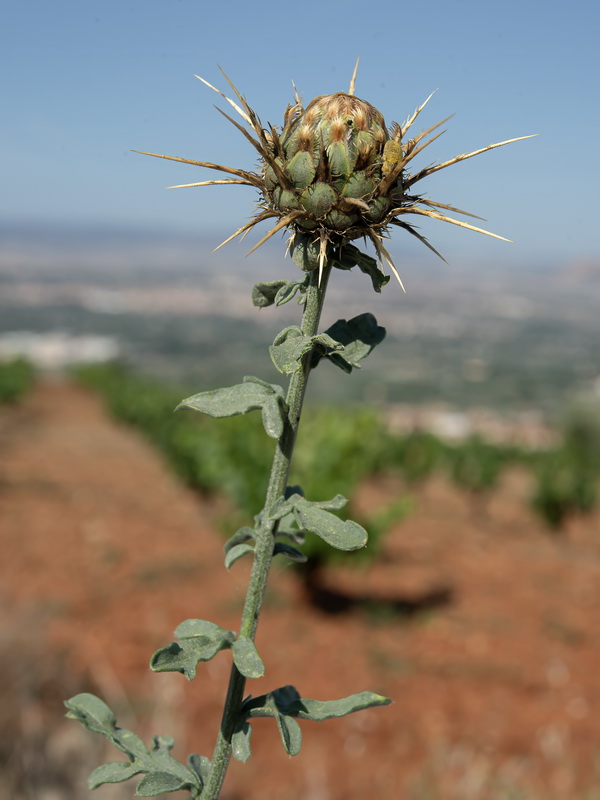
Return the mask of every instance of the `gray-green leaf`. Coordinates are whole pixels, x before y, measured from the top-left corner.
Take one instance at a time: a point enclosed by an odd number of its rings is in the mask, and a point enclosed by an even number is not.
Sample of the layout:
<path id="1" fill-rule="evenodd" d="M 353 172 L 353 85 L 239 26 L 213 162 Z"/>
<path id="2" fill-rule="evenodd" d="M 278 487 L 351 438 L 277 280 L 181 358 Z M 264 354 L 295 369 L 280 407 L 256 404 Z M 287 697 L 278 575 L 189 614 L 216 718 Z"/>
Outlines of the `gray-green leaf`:
<path id="1" fill-rule="evenodd" d="M 281 289 L 290 285 L 290 282 L 285 280 L 276 280 L 278 281 L 263 282 L 257 283 L 252 290 L 252 302 L 255 307 L 267 307 L 274 304 L 276 296 Z"/>
<path id="2" fill-rule="evenodd" d="M 254 540 L 255 536 L 255 529 L 248 526 L 244 526 L 237 530 L 227 541 L 224 546 L 225 554 L 235 546 Z"/>
<path id="3" fill-rule="evenodd" d="M 296 372 L 301 368 L 303 356 L 313 348 L 313 337 L 305 336 L 299 327 L 295 326 L 290 326 L 282 331 L 278 334 L 269 350 L 272 361 L 278 371 L 284 374 L 290 374 Z"/>
<path id="4" fill-rule="evenodd" d="M 307 556 L 296 548 L 284 542 L 275 542 L 273 553 L 274 556 L 279 554 L 283 555 L 289 559 L 298 563 L 305 563 L 307 560 Z"/>
<path id="5" fill-rule="evenodd" d="M 278 281 L 263 282 L 256 284 L 252 290 L 252 301 L 254 306 L 259 307 L 267 307 L 274 304 L 280 306 L 290 301 L 295 296 L 298 291 L 304 291 L 306 284 L 306 280 L 295 282 L 284 280 L 276 280 Z"/>
<path id="6" fill-rule="evenodd" d="M 188 766 L 198 777 L 202 786 L 207 782 L 210 771 L 211 763 L 209 758 L 194 753 L 188 756 Z"/>
<path id="7" fill-rule="evenodd" d="M 285 282 L 277 292 L 274 299 L 275 306 L 282 306 L 294 298 L 296 294 L 300 291 L 301 295 L 299 299 L 299 303 L 303 302 L 305 298 L 305 294 L 308 276 L 303 281 L 297 282 Z"/>
<path id="8" fill-rule="evenodd" d="M 129 779 L 137 774 L 141 771 L 140 767 L 135 767 L 131 762 L 109 762 L 95 769 L 90 776 L 88 780 L 88 787 L 92 790 L 106 783 L 118 783 Z"/>
<path id="9" fill-rule="evenodd" d="M 69 710 L 66 715 L 69 718 L 78 720 L 82 724 L 90 731 L 100 733 L 103 735 L 111 735 L 117 720 L 110 708 L 99 698 L 89 693 L 80 693 L 64 703 Z"/>
<path id="10" fill-rule="evenodd" d="M 177 639 L 184 639 L 198 637 L 207 637 L 216 639 L 221 637 L 233 640 L 234 634 L 215 623 L 205 620 L 192 618 L 185 620 L 176 627 L 174 634 Z"/>
<path id="11" fill-rule="evenodd" d="M 331 513 L 304 501 L 296 506 L 294 513 L 300 528 L 317 535 L 334 548 L 344 551 L 350 551 L 362 548 L 366 545 L 368 537 L 367 531 L 356 522 L 349 520 L 343 520 Z"/>
<path id="12" fill-rule="evenodd" d="M 113 713 L 100 699 L 90 694 L 84 693 L 72 698 L 65 703 L 68 709 L 67 717 L 79 720 L 88 729 L 103 735 L 114 745 L 128 756 L 130 763 L 120 762 L 111 762 L 95 769 L 88 781 L 91 790 L 105 783 L 115 783 L 123 781 L 141 773 L 147 773 L 141 781 L 136 792 L 137 796 L 150 796 L 179 789 L 188 789 L 193 797 L 199 797 L 202 785 L 200 775 L 172 757 L 170 751 L 173 746 L 173 740 L 168 737 L 154 737 L 152 746 L 149 750 L 137 735 L 130 731 L 118 727 Z"/>
<path id="13" fill-rule="evenodd" d="M 189 782 L 180 778 L 172 773 L 164 772 L 154 772 L 146 775 L 139 783 L 136 789 L 135 795 L 143 797 L 154 797 L 159 794 L 176 791 L 185 788 Z"/>
<path id="14" fill-rule="evenodd" d="M 302 735 L 300 727 L 297 722 L 293 717 L 281 714 L 276 714 L 276 720 L 284 749 L 288 755 L 293 756 L 297 755 L 300 751 L 302 742 Z"/>
<path id="15" fill-rule="evenodd" d="M 392 702 L 390 699 L 371 692 L 363 692 L 351 695 L 337 700 L 327 701 L 321 701 L 308 698 L 303 698 L 294 686 L 286 685 L 267 694 L 246 700 L 240 712 L 248 718 L 268 716 L 274 716 L 278 713 L 290 717 L 320 722 L 332 718 L 339 718 L 355 712 L 373 707 L 388 705 Z"/>
<path id="16" fill-rule="evenodd" d="M 228 387 L 208 391 L 197 394 L 185 399 L 178 405 L 176 410 L 183 409 L 190 409 L 198 411 L 214 418 L 225 418 L 245 414 L 255 410 L 261 410 L 265 429 L 268 435 L 273 438 L 278 438 L 282 434 L 286 415 L 283 391 L 280 386 L 268 384 L 248 375 L 243 383 Z"/>
<path id="17" fill-rule="evenodd" d="M 258 678 L 263 676 L 265 672 L 265 665 L 259 655 L 255 645 L 249 637 L 240 636 L 232 645 L 233 660 L 239 671 L 245 678 Z"/>
<path id="18" fill-rule="evenodd" d="M 301 698 L 301 706 L 296 713 L 299 718 L 315 721 L 322 721 L 332 718 L 342 717 L 354 712 L 374 707 L 387 705 L 391 703 L 390 699 L 371 692 L 362 692 L 338 700 L 326 701 L 321 701 L 305 698 Z"/>
<path id="19" fill-rule="evenodd" d="M 224 563 L 227 570 L 229 570 L 234 563 L 248 553 L 253 553 L 254 549 L 253 545 L 245 544 L 238 544 L 229 549 L 226 554 Z"/>
<path id="20" fill-rule="evenodd" d="M 220 651 L 230 647 L 235 639 L 235 634 L 222 628 L 214 623 L 205 620 L 191 619 L 183 622 L 176 628 L 175 635 L 178 640 L 155 652 L 150 661 L 150 667 L 154 672 L 179 671 L 190 681 L 195 677 L 197 664 L 211 659 Z"/>
<path id="21" fill-rule="evenodd" d="M 237 760 L 244 763 L 250 758 L 251 754 L 250 739 L 251 741 L 252 727 L 248 722 L 244 721 L 234 733 L 232 737 L 232 753 L 234 757 Z"/>
<path id="22" fill-rule="evenodd" d="M 365 313 L 348 320 L 338 320 L 334 325 L 327 329 L 326 333 L 339 345 L 337 351 L 331 350 L 325 353 L 325 357 L 348 373 L 355 367 L 360 367 L 359 362 L 365 358 L 377 344 L 382 342 L 386 334 L 385 328 L 378 325 L 374 316 L 369 313 Z M 318 352 L 313 356 L 312 365 L 315 366 L 321 356 Z"/>
<path id="23" fill-rule="evenodd" d="M 377 292 L 381 292 L 382 287 L 389 283 L 390 277 L 382 273 L 375 259 L 368 255 L 361 252 L 356 246 L 349 244 L 345 244 L 341 249 L 335 261 L 334 266 L 345 270 L 350 269 L 356 265 L 358 266 L 360 270 L 371 278 L 373 289 Z"/>
<path id="24" fill-rule="evenodd" d="M 271 519 L 280 519 L 292 513 L 297 525 L 300 529 L 317 535 L 329 544 L 337 549 L 349 551 L 361 548 L 366 544 L 368 537 L 366 530 L 356 523 L 349 520 L 345 521 L 330 513 L 329 509 L 338 510 L 345 504 L 346 500 L 341 494 L 329 501 L 322 501 L 316 502 L 307 500 L 299 494 L 294 494 L 286 499 L 282 498 L 275 503 L 270 513 Z"/>

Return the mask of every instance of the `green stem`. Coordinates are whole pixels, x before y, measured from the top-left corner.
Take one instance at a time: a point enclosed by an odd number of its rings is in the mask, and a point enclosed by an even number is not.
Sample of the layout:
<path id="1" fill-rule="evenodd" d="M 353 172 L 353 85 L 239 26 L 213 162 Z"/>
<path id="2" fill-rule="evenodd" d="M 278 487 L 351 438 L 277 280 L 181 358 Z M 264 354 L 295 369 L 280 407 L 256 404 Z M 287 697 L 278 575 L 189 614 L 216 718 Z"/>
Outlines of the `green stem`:
<path id="1" fill-rule="evenodd" d="M 301 369 L 291 375 L 286 400 L 288 411 L 288 424 L 277 445 L 273 460 L 264 508 L 268 509 L 285 493 L 310 369 L 310 352 L 304 356 Z M 231 742 L 244 694 L 246 680 L 233 663 L 220 729 L 214 751 L 209 778 L 202 793 L 202 800 L 217 800 L 230 761 L 232 750 Z M 257 530 L 254 560 L 243 610 L 239 635 L 254 640 L 268 579 L 273 553 L 273 536 L 276 529 L 274 522 L 267 521 Z M 307 336 L 317 335 L 330 271 L 330 267 L 325 267 L 320 282 L 317 269 L 311 273 L 301 325 L 302 333 Z"/>

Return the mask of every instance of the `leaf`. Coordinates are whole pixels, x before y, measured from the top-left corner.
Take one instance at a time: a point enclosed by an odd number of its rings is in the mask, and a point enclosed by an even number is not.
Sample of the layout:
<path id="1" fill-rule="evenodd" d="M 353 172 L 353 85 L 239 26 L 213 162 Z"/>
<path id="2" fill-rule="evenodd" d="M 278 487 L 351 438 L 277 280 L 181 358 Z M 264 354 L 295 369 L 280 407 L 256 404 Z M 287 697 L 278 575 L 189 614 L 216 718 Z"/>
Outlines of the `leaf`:
<path id="1" fill-rule="evenodd" d="M 261 410 L 265 429 L 268 435 L 273 438 L 279 438 L 282 432 L 286 415 L 283 391 L 279 386 L 270 384 L 248 375 L 241 384 L 200 393 L 181 401 L 176 409 L 191 409 L 205 414 L 214 418 L 225 418 L 245 414 L 255 410 Z M 265 405 L 269 407 L 265 412 Z"/>
<path id="2" fill-rule="evenodd" d="M 305 336 L 299 327 L 295 326 L 290 326 L 282 331 L 278 334 L 269 350 L 272 361 L 278 371 L 284 374 L 290 374 L 298 371 L 302 365 L 302 357 L 313 348 L 313 341 L 312 337 Z"/>
<path id="3" fill-rule="evenodd" d="M 172 757 L 170 751 L 174 745 L 174 741 L 171 737 L 163 736 L 154 736 L 152 747 L 149 753 L 151 757 L 153 765 L 161 765 L 156 771 L 169 773 L 175 775 L 183 780 L 189 780 L 191 775 L 194 780 L 194 784 L 198 785 L 195 774 L 186 766 Z"/>
<path id="4" fill-rule="evenodd" d="M 286 499 L 279 498 L 272 507 L 268 517 L 275 520 L 281 519 L 291 514 L 301 531 L 315 534 L 337 549 L 349 551 L 361 548 L 367 543 L 368 535 L 364 528 L 352 521 L 344 521 L 330 512 L 330 510 L 339 510 L 348 502 L 341 494 L 328 501 L 309 501 L 299 494 L 293 494 Z"/>
<path id="5" fill-rule="evenodd" d="M 148 774 L 139 782 L 135 792 L 135 796 L 148 797 L 153 797 L 159 794 L 171 792 L 186 788 L 188 782 L 179 778 L 174 774 L 166 772 L 154 772 Z"/>
<path id="6" fill-rule="evenodd" d="M 391 703 L 390 699 L 371 692 L 363 692 L 351 695 L 337 700 L 327 701 L 321 701 L 308 698 L 303 698 L 294 686 L 288 685 L 279 688 L 267 694 L 254 698 L 250 698 L 243 703 L 240 713 L 248 718 L 268 716 L 273 716 L 277 713 L 290 717 L 320 722 L 332 718 L 339 718 L 355 712 L 369 708 L 387 705 Z"/>
<path id="7" fill-rule="evenodd" d="M 369 708 L 387 705 L 391 703 L 391 699 L 369 692 L 362 692 L 338 700 L 326 701 L 320 701 L 306 698 L 302 698 L 301 702 L 302 708 L 297 711 L 298 718 L 316 721 L 323 721 L 332 718 L 339 718 L 355 712 Z"/>
<path id="8" fill-rule="evenodd" d="M 344 551 L 350 551 L 362 548 L 366 545 L 368 537 L 366 530 L 357 523 L 350 520 L 345 521 L 331 513 L 304 501 L 303 503 L 296 506 L 294 513 L 300 528 L 317 535 L 334 548 Z"/>
<path id="9" fill-rule="evenodd" d="M 297 722 L 293 717 L 281 714 L 276 714 L 276 719 L 279 731 L 284 748 L 288 755 L 293 756 L 297 755 L 300 751 L 302 742 L 302 735 L 300 727 Z"/>
<path id="10" fill-rule="evenodd" d="M 268 436 L 272 438 L 279 439 L 283 433 L 285 422 L 285 412 L 284 408 L 285 404 L 279 397 L 266 398 L 262 408 L 262 419 L 263 425 Z"/>
<path id="11" fill-rule="evenodd" d="M 106 783 L 118 783 L 129 779 L 140 773 L 139 769 L 135 767 L 129 762 L 109 762 L 95 769 L 90 776 L 88 780 L 88 787 L 92 790 Z"/>
<path id="12" fill-rule="evenodd" d="M 283 555 L 289 559 L 298 563 L 304 563 L 308 560 L 306 555 L 296 548 L 283 542 L 275 542 L 273 553 L 274 556 L 279 554 Z"/>
<path id="13" fill-rule="evenodd" d="M 255 535 L 255 529 L 248 526 L 244 526 L 234 533 L 226 543 L 225 542 L 224 549 L 225 553 L 227 553 L 235 546 L 251 540 L 254 541 Z"/>
<path id="14" fill-rule="evenodd" d="M 211 765 L 211 760 L 204 756 L 196 754 L 190 754 L 188 757 L 188 766 L 198 777 L 202 787 L 207 781 L 210 773 Z"/>
<path id="15" fill-rule="evenodd" d="M 330 500 L 326 501 L 313 501 L 313 505 L 321 509 L 329 511 L 338 511 L 345 507 L 348 501 L 343 495 L 338 494 Z"/>
<path id="16" fill-rule="evenodd" d="M 278 281 L 264 282 L 257 283 L 252 290 L 252 302 L 255 307 L 267 307 L 274 304 L 276 296 L 280 290 L 290 285 L 290 282 L 285 280 L 276 280 Z"/>
<path id="17" fill-rule="evenodd" d="M 251 725 L 247 722 L 244 721 L 234 733 L 231 740 L 233 757 L 239 761 L 244 763 L 250 758 L 251 754 L 250 742 L 252 731 Z"/>
<path id="18" fill-rule="evenodd" d="M 298 529 L 292 515 L 283 519 L 280 523 L 276 533 L 277 540 L 284 539 L 298 546 L 302 546 L 306 540 L 306 536 L 305 532 Z M 293 523 L 293 528 L 289 525 L 285 525 L 290 519 Z"/>
<path id="19" fill-rule="evenodd" d="M 156 672 L 167 672 L 174 671 L 181 672 L 189 680 L 195 679 L 197 663 L 210 660 L 220 651 L 230 647 L 235 639 L 235 634 L 222 628 L 214 623 L 203 620 L 192 619 L 185 621 L 179 625 L 175 632 L 178 641 L 173 641 L 166 647 L 160 649 L 154 653 L 150 661 L 150 668 Z"/>
<path id="20" fill-rule="evenodd" d="M 376 260 L 361 251 L 353 245 L 346 244 L 338 255 L 333 266 L 346 270 L 350 269 L 357 265 L 362 272 L 368 275 L 371 279 L 374 290 L 379 293 L 383 287 L 389 282 L 391 276 L 383 274 L 379 268 Z"/>
<path id="21" fill-rule="evenodd" d="M 87 728 L 104 736 L 129 757 L 130 763 L 120 762 L 110 762 L 94 770 L 88 781 L 91 790 L 103 784 L 121 782 L 141 773 L 146 774 L 139 784 L 136 792 L 137 796 L 154 796 L 161 793 L 184 789 L 189 790 L 193 797 L 199 797 L 201 789 L 201 780 L 198 774 L 171 756 L 170 752 L 174 743 L 170 737 L 154 737 L 152 746 L 149 750 L 140 738 L 132 732 L 118 727 L 113 713 L 101 700 L 93 695 L 85 693 L 72 698 L 65 704 L 69 710 L 66 717 L 77 719 Z"/>
<path id="22" fill-rule="evenodd" d="M 212 638 L 227 637 L 233 640 L 235 634 L 210 621 L 199 619 L 188 619 L 179 624 L 175 630 L 174 634 L 177 639 L 184 639 L 205 636 Z"/>
<path id="23" fill-rule="evenodd" d="M 67 718 L 75 719 L 82 723 L 88 730 L 106 735 L 112 734 L 116 722 L 116 718 L 111 710 L 101 699 L 90 693 L 81 693 L 66 701 L 65 706 L 70 710 L 66 713 Z"/>
<path id="24" fill-rule="evenodd" d="M 368 356 L 374 347 L 382 342 L 386 334 L 385 328 L 378 326 L 375 317 L 368 312 L 357 316 L 347 321 L 343 319 L 337 321 L 334 325 L 327 329 L 326 334 L 339 344 L 337 352 L 328 351 L 322 356 L 317 352 L 313 357 L 311 366 L 315 367 L 321 357 L 325 357 L 348 373 L 354 368 L 360 366 L 359 362 Z"/>
<path id="25" fill-rule="evenodd" d="M 304 302 L 306 289 L 308 282 L 308 275 L 302 282 L 287 282 L 278 290 L 274 301 L 276 306 L 282 306 L 294 298 L 298 291 L 302 294 L 299 299 L 299 303 Z"/>
<path id="26" fill-rule="evenodd" d="M 292 715 L 298 716 L 298 709 L 302 707 L 302 699 L 300 694 L 294 685 L 286 685 L 264 695 L 256 697 L 250 697 L 243 702 L 239 713 L 246 718 L 263 717 L 275 717 L 277 714 Z"/>
<path id="27" fill-rule="evenodd" d="M 258 678 L 263 676 L 265 672 L 265 667 L 264 663 L 260 657 L 253 641 L 249 638 L 241 635 L 232 645 L 233 660 L 240 673 L 247 678 Z"/>
<path id="28" fill-rule="evenodd" d="M 234 563 L 245 555 L 254 552 L 254 546 L 247 544 L 240 544 L 234 546 L 227 551 L 224 562 L 226 569 L 229 570 Z"/>
<path id="29" fill-rule="evenodd" d="M 290 301 L 298 291 L 304 292 L 307 282 L 305 278 L 303 281 L 295 282 L 284 280 L 280 280 L 268 282 L 262 282 L 255 285 L 252 290 L 252 301 L 254 306 L 259 307 L 267 307 L 274 304 L 279 307 Z"/>
<path id="30" fill-rule="evenodd" d="M 334 701 L 319 701 L 302 697 L 294 686 L 288 685 L 256 698 L 249 697 L 242 705 L 240 713 L 243 718 L 248 719 L 259 717 L 272 717 L 276 720 L 284 748 L 289 755 L 296 755 L 300 751 L 302 740 L 301 730 L 296 720 L 301 719 L 320 721 L 335 717 L 342 717 L 359 710 L 391 703 L 389 699 L 367 691 Z"/>
<path id="31" fill-rule="evenodd" d="M 329 544 L 337 549 L 351 551 L 364 547 L 369 536 L 363 527 L 350 520 L 345 521 L 331 513 L 328 509 L 339 510 L 347 501 L 342 495 L 338 495 L 330 501 L 310 502 L 300 495 L 295 494 L 287 499 L 280 498 L 274 505 L 269 515 L 271 519 L 280 519 L 292 512 L 299 529 L 317 535 Z"/>

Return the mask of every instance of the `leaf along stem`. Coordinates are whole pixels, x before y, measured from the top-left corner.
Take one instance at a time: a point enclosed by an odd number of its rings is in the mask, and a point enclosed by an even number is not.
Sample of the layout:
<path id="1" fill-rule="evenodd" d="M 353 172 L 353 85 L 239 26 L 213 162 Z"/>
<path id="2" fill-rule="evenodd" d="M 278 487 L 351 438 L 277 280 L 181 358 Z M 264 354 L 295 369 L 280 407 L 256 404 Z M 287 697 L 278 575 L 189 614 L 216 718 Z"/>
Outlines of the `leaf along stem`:
<path id="1" fill-rule="evenodd" d="M 285 493 L 309 374 L 311 353 L 304 355 L 301 369 L 291 375 L 286 398 L 288 417 L 284 432 L 277 444 L 272 464 L 264 508 L 265 512 Z M 220 729 L 215 746 L 209 777 L 201 796 L 202 800 L 217 800 L 228 767 L 232 752 L 231 738 L 234 732 L 244 695 L 246 680 L 233 663 Z M 278 525 L 277 521 L 264 520 L 256 534 L 255 554 L 242 615 L 239 635 L 247 637 L 254 641 L 273 555 L 274 537 Z M 326 265 L 320 277 L 317 270 L 311 272 L 301 326 L 302 334 L 314 337 L 317 333 L 331 268 Z"/>

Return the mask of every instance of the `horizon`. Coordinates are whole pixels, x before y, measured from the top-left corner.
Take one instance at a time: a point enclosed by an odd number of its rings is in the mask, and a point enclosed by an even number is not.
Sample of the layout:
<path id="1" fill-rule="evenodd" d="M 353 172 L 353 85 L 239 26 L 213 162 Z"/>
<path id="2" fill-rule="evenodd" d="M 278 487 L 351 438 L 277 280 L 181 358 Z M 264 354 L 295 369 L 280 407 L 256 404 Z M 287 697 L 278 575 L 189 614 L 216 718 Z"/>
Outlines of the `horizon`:
<path id="1" fill-rule="evenodd" d="M 306 103 L 313 96 L 347 89 L 356 58 L 360 56 L 356 94 L 380 108 L 388 124 L 405 119 L 433 90 L 438 89 L 422 116 L 422 128 L 455 113 L 443 137 L 431 147 L 431 158 L 437 162 L 502 140 L 538 133 L 539 138 L 514 143 L 452 167 L 426 180 L 427 195 L 486 217 L 485 228 L 514 241 L 512 246 L 426 218 L 419 229 L 452 264 L 464 259 L 515 260 L 520 264 L 599 258 L 600 248 L 596 231 L 598 204 L 592 175 L 600 172 L 600 157 L 593 133 L 600 123 L 600 109 L 592 100 L 600 61 L 594 37 L 600 22 L 600 6 L 576 0 L 565 16 L 563 4 L 534 0 L 526 5 L 509 0 L 500 13 L 495 7 L 470 0 L 431 3 L 404 10 L 385 0 L 368 30 L 357 35 L 356 22 L 366 13 L 357 0 L 346 2 L 343 14 L 310 0 L 302 8 L 303 15 L 319 14 L 321 25 L 310 27 L 310 42 L 292 38 L 289 20 L 283 21 L 273 0 L 266 0 L 258 14 L 252 6 L 237 7 L 233 26 L 228 5 L 206 9 L 193 0 L 183 0 L 166 8 L 159 0 L 134 0 L 125 7 L 116 0 L 78 4 L 61 0 L 50 6 L 37 0 L 7 8 L 1 37 L 0 62 L 3 68 L 5 124 L 0 132 L 5 175 L 0 202 L 0 216 L 9 227 L 27 222 L 76 229 L 91 225 L 147 229 L 164 228 L 185 235 L 229 234 L 249 217 L 257 197 L 243 187 L 217 186 L 167 193 L 162 187 L 211 177 L 210 171 L 136 155 L 135 148 L 254 169 L 257 155 L 249 144 L 212 106 L 227 109 L 227 104 L 193 76 L 198 74 L 231 95 L 217 64 L 221 64 L 265 123 L 280 124 L 295 82 Z M 393 247 L 413 256 L 412 242 L 400 233 L 393 238 Z"/>

